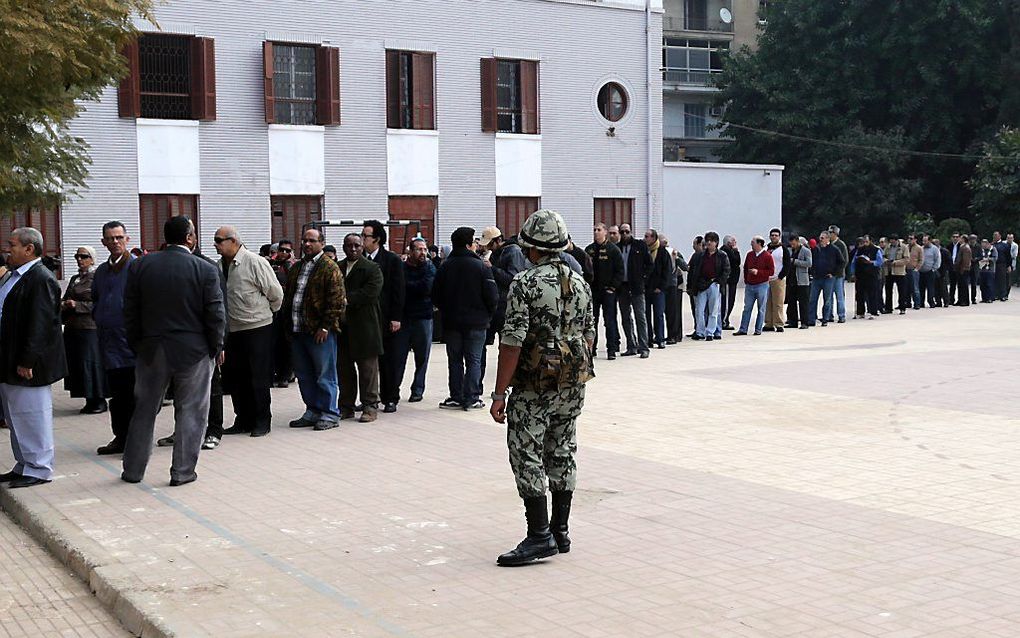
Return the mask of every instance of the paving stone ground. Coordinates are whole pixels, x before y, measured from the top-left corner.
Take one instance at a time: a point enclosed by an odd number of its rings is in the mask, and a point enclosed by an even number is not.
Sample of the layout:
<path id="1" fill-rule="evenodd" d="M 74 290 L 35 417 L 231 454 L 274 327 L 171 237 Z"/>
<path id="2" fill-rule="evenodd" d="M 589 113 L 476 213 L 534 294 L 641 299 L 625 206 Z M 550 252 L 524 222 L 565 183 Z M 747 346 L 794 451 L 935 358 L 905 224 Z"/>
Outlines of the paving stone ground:
<path id="1" fill-rule="evenodd" d="M 56 391 L 57 479 L 48 486 L 4 494 L 23 513 L 64 540 L 101 596 L 134 633 L 186 636 L 492 636 L 959 637 L 1014 638 L 1020 634 L 1020 433 L 1014 390 L 1020 367 L 1020 300 L 968 309 L 933 309 L 815 329 L 671 346 L 647 359 L 600 360 L 579 427 L 579 483 L 572 520 L 573 551 L 528 568 L 497 569 L 493 559 L 523 537 L 523 515 L 506 458 L 505 433 L 482 412 L 453 413 L 435 407 L 444 397 L 445 355 L 434 348 L 426 399 L 368 425 L 353 424 L 322 433 L 285 427 L 300 411 L 297 387 L 274 391 L 274 431 L 265 439 L 229 437 L 216 451 L 202 453 L 197 484 L 168 488 L 170 450 L 156 449 L 144 483 L 134 486 L 119 482 L 119 458 L 96 458 L 93 448 L 109 439 L 107 419 L 77 415 L 79 403 Z M 47 556 L 17 555 L 4 577 L 4 589 L 70 587 L 33 575 Z M 171 432 L 171 409 L 158 423 L 159 435 Z M 3 447 L 0 464 L 10 463 L 10 451 Z"/>

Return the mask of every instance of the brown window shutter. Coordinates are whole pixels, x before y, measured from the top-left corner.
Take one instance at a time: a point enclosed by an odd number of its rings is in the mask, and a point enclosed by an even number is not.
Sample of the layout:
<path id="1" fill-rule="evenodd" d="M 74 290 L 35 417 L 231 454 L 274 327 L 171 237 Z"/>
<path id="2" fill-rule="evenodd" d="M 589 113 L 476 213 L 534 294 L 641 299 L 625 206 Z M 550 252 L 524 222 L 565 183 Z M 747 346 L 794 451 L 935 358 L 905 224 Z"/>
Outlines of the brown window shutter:
<path id="1" fill-rule="evenodd" d="M 400 51 L 387 50 L 385 53 L 386 57 L 385 61 L 386 87 L 386 106 L 387 128 L 400 128 L 400 76 L 399 72 L 400 60 Z"/>
<path id="2" fill-rule="evenodd" d="M 339 49 L 334 47 L 323 47 L 317 48 L 316 63 L 316 95 L 317 123 L 321 125 L 335 125 L 340 124 L 341 117 L 340 100 L 340 86 Z"/>
<path id="3" fill-rule="evenodd" d="M 212 38 L 193 38 L 191 45 L 192 84 L 191 91 L 193 120 L 212 121 L 216 119 L 216 89 L 214 41 Z"/>
<path id="4" fill-rule="evenodd" d="M 118 91 L 118 103 L 119 117 L 126 118 L 137 118 L 141 116 L 140 96 L 139 44 L 137 38 L 124 46 L 122 54 L 126 59 L 128 74 L 121 80 Z"/>
<path id="5" fill-rule="evenodd" d="M 268 125 L 275 121 L 274 67 L 274 58 L 273 43 L 268 41 L 263 41 L 263 48 L 264 80 L 264 98 L 265 120 Z"/>
<path id="6" fill-rule="evenodd" d="M 522 113 L 522 132 L 526 134 L 540 134 L 539 109 L 539 65 L 538 61 L 521 60 L 520 65 L 520 74 Z"/>
<path id="7" fill-rule="evenodd" d="M 489 132 L 497 131 L 497 92 L 496 88 L 497 68 L 497 60 L 493 58 L 481 58 L 481 109 L 482 131 Z"/>
<path id="8" fill-rule="evenodd" d="M 435 55 L 426 53 L 414 53 L 412 57 L 413 101 L 413 128 L 418 129 L 435 130 L 434 81 L 434 65 Z"/>

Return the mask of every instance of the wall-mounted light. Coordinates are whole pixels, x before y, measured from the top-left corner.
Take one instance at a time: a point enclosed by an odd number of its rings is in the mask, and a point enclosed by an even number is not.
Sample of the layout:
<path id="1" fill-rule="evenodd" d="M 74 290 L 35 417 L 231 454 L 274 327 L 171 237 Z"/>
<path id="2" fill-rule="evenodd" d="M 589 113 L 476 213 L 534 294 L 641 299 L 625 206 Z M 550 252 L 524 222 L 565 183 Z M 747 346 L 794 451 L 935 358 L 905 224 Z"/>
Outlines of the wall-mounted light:
<path id="1" fill-rule="evenodd" d="M 609 137 L 615 137 L 616 135 L 616 130 L 615 126 L 611 126 L 606 130 L 606 135 Z"/>

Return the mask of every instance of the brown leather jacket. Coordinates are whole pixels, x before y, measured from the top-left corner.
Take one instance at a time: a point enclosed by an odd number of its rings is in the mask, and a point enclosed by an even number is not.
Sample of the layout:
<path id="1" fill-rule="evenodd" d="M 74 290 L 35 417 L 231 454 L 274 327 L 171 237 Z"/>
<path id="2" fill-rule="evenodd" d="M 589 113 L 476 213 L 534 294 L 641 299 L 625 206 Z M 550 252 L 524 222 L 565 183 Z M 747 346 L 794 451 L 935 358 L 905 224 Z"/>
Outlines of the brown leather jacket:
<path id="1" fill-rule="evenodd" d="M 301 306 L 303 331 L 311 334 L 324 328 L 332 332 L 339 332 L 346 308 L 346 296 L 343 278 L 337 264 L 323 254 L 315 264 L 305 287 Z M 281 310 L 288 334 L 293 332 L 292 311 L 299 278 L 304 262 L 299 260 L 289 270 L 283 305 Z"/>

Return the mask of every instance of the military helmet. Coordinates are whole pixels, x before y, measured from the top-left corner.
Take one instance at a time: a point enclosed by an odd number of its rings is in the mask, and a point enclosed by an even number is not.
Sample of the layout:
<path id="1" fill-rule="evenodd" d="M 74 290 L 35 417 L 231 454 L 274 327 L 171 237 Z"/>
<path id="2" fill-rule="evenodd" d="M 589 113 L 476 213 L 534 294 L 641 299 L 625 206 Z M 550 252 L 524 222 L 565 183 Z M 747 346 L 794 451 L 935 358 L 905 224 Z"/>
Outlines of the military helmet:
<path id="1" fill-rule="evenodd" d="M 560 214 L 552 210 L 544 209 L 532 213 L 524 223 L 519 233 L 518 242 L 523 248 L 534 248 L 544 252 L 560 252 L 566 249 L 568 242 L 568 231 L 565 223 Z"/>

